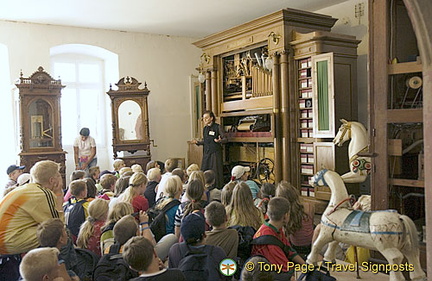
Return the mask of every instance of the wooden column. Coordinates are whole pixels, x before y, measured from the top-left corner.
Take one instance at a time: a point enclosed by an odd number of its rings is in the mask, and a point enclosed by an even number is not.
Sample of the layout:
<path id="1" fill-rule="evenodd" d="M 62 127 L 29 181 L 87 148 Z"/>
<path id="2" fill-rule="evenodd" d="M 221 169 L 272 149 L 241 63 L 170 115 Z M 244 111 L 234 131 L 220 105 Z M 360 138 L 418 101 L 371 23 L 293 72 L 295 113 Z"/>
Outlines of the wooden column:
<path id="1" fill-rule="evenodd" d="M 205 82 L 206 86 L 205 91 L 206 109 L 207 110 L 212 110 L 212 102 L 211 95 L 212 89 L 210 72 L 208 71 L 206 71 L 205 74 Z"/>
<path id="2" fill-rule="evenodd" d="M 432 165 L 431 161 L 432 153 L 432 136 L 430 132 L 432 129 L 432 50 L 431 42 L 432 38 L 432 20 L 431 16 L 432 10 L 432 4 L 430 0 L 403 0 L 406 7 L 416 35 L 423 69 L 423 113 L 424 147 L 425 159 L 424 164 L 425 202 L 426 208 L 425 212 L 426 218 L 426 241 L 427 265 L 427 272 L 430 279 L 432 272 L 432 208 L 431 204 L 432 200 Z"/>
<path id="3" fill-rule="evenodd" d="M 288 54 L 286 51 L 282 51 L 280 58 L 280 76 L 281 88 L 280 90 L 281 94 L 280 98 L 281 102 L 280 101 L 281 112 L 280 112 L 282 135 L 281 142 L 282 162 L 282 179 L 284 180 L 291 181 L 290 176 L 290 165 L 291 161 L 290 146 L 290 128 L 289 97 L 289 85 L 288 58 Z"/>
<path id="4" fill-rule="evenodd" d="M 373 33 L 370 40 L 370 58 L 371 68 L 369 81 L 371 81 L 370 87 L 372 93 L 370 110 L 373 117 L 371 123 L 372 132 L 371 151 L 376 152 L 387 152 L 387 146 L 387 137 L 387 122 L 376 122 L 373 120 L 387 120 L 387 110 L 382 110 L 387 108 L 388 82 L 388 78 L 386 66 L 388 63 L 389 56 L 387 46 L 389 46 L 388 37 L 388 28 L 385 22 L 388 18 L 389 7 L 388 6 L 388 1 L 370 1 L 371 11 L 370 26 L 374 25 L 375 29 L 371 29 Z M 374 170 L 371 174 L 371 191 L 372 207 L 374 210 L 379 209 L 387 209 L 389 205 L 388 182 L 388 164 L 387 153 L 378 153 L 377 157 L 372 158 Z M 372 12 L 375 10 L 381 12 Z"/>
<path id="5" fill-rule="evenodd" d="M 273 79 L 272 84 L 273 82 L 273 107 L 274 123 L 273 121 L 274 126 L 272 129 L 274 133 L 274 165 L 275 181 L 278 182 L 282 179 L 282 164 L 281 133 L 281 120 L 280 116 L 281 108 L 281 104 L 280 100 L 281 96 L 280 82 L 281 78 L 280 71 L 279 58 L 279 54 L 274 53 L 273 58 L 274 63 L 273 70 L 273 76 L 272 74 Z"/>
<path id="6" fill-rule="evenodd" d="M 211 73 L 211 109 L 215 115 L 219 115 L 218 107 L 217 90 L 217 72 L 216 70 L 212 70 Z"/>

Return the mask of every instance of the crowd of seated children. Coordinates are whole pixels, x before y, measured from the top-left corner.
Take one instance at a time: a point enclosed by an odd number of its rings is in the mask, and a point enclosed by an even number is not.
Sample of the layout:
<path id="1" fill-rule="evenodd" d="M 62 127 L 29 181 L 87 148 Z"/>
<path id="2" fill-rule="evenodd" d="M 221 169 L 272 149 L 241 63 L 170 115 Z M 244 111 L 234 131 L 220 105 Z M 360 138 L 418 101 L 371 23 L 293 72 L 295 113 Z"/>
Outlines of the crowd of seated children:
<path id="1" fill-rule="evenodd" d="M 156 243 L 154 236 L 150 228 L 146 211 L 150 204 L 145 195 L 147 191 L 152 193 L 153 198 L 157 198 L 155 190 L 161 177 L 159 168 L 149 168 L 147 176 L 136 166 L 132 176 L 127 176 L 131 168 L 123 166 L 126 176 L 122 172 L 119 179 L 108 172 L 101 176 L 100 183 L 107 198 L 95 200 L 96 190 L 93 179 L 72 181 L 69 188 L 74 206 L 82 201 L 84 218 L 78 227 L 76 243 L 77 247 L 87 249 L 100 256 L 109 251 L 110 247 L 116 243 L 120 245 L 119 252 L 123 252 L 126 261 L 131 261 L 130 266 L 140 271 L 141 276 L 137 280 L 158 280 L 167 274 L 177 272 L 179 279 L 184 277 L 181 271 L 166 270 L 161 261 L 166 261 L 170 269 L 177 268 L 190 250 L 204 252 L 216 261 L 214 270 L 215 274 L 220 274 L 218 262 L 227 257 L 238 260 L 240 239 L 238 227 L 245 227 L 257 230 L 254 238 L 264 235 L 272 235 L 288 246 L 298 247 L 302 251 L 302 243 L 296 243 L 295 236 L 308 231 L 304 224 L 309 218 L 299 199 L 298 191 L 287 182 L 281 182 L 275 191 L 274 185 L 264 184 L 261 191 L 256 191 L 256 196 L 262 196 L 261 209 L 255 205 L 251 187 L 246 183 L 248 172 L 247 167 L 240 166 L 231 173 L 235 179 L 225 185 L 216 199 L 212 194 L 214 182 L 214 174 L 211 170 L 204 172 L 197 170 L 190 173 L 184 196 L 184 202 L 167 210 L 166 235 Z M 168 167 L 160 200 L 155 202 L 155 208 L 161 210 L 171 202 L 178 201 L 183 190 L 183 183 L 180 178 L 184 171 L 180 169 L 172 169 L 176 159 L 169 159 L 164 163 Z M 61 249 L 67 240 L 67 235 L 62 220 L 52 220 L 48 217 L 39 222 L 38 238 L 40 242 L 30 248 L 26 252 L 40 245 Z M 287 256 L 283 250 L 275 245 L 254 245 L 248 256 L 262 255 L 270 263 L 286 264 L 287 261 L 305 263 L 294 249 Z M 138 253 L 128 256 L 128 241 L 146 241 L 147 258 L 148 264 L 142 265 L 143 260 L 133 260 Z M 289 280 L 285 278 L 293 273 L 285 266 L 283 274 L 271 276 L 275 280 Z M 63 202 L 63 193 L 51 187 L 60 197 Z M 95 194 L 89 198 L 88 191 L 90 187 Z M 268 216 L 269 221 L 265 222 L 264 215 Z M 79 170 L 74 174 L 82 177 Z M 71 272 L 70 277 L 79 279 Z M 156 182 L 150 187 L 150 181 Z M 244 280 L 249 280 L 246 273 Z M 55 170 L 58 174 L 58 164 Z M 0 209 L 4 203 L 2 199 Z"/>
<path id="2" fill-rule="evenodd" d="M 193 180 L 198 180 L 202 183 L 204 190 L 201 200 L 206 202 L 207 204 L 208 202 L 208 192 L 205 187 L 205 181 L 204 172 L 199 170 L 200 171 L 193 171 L 190 175 L 188 179 L 188 183 L 189 182 Z M 189 199 L 184 195 L 181 199 L 181 201 L 182 203 L 188 201 Z"/>
<path id="3" fill-rule="evenodd" d="M 113 230 L 115 225 L 122 217 L 133 214 L 133 209 L 132 205 L 128 202 L 117 202 L 114 206 L 110 206 L 109 209 L 108 217 L 104 225 L 101 229 L 101 236 L 100 240 L 102 253 L 106 252 L 105 250 L 114 243 L 114 235 Z"/>
<path id="4" fill-rule="evenodd" d="M 276 196 L 285 198 L 289 201 L 290 209 L 290 217 L 285 227 L 286 233 L 289 237 L 290 242 L 299 255 L 304 259 L 310 253 L 312 240 L 314 232 L 314 223 L 313 221 L 314 209 L 312 204 L 300 202 L 300 194 L 298 190 L 287 181 L 282 181 L 277 185 Z"/>
<path id="5" fill-rule="evenodd" d="M 227 213 L 228 217 L 228 226 L 240 225 L 241 226 L 252 226 L 255 230 L 259 228 L 264 221 L 263 215 L 259 209 L 255 205 L 252 197 L 252 193 L 248 185 L 244 182 L 240 181 L 235 186 L 233 191 L 232 198 L 230 204 L 226 208 Z"/>
<path id="6" fill-rule="evenodd" d="M 246 183 L 249 187 L 251 190 L 253 200 L 254 200 L 260 197 L 260 189 L 256 182 L 252 180 L 249 179 L 250 173 L 250 167 L 246 166 L 236 165 L 231 171 L 231 181 L 235 181 L 238 182 L 242 181 Z"/>
<path id="7" fill-rule="evenodd" d="M 130 176 L 123 176 L 125 177 L 120 177 L 116 182 L 115 188 L 114 197 L 110 198 L 109 207 L 112 208 L 117 202 L 120 195 L 128 188 Z"/>
<path id="8" fill-rule="evenodd" d="M 129 185 L 127 189 L 120 195 L 118 201 L 121 202 L 127 202 L 131 203 L 134 209 L 134 212 L 145 211 L 149 208 L 148 200 L 143 196 L 146 186 L 147 182 L 147 178 L 144 173 L 139 172 L 132 175 L 129 180 Z"/>
<path id="9" fill-rule="evenodd" d="M 135 173 L 139 172 L 144 173 L 145 173 L 143 170 L 142 166 L 139 164 L 133 164 L 131 167 L 132 171 Z"/>
<path id="10" fill-rule="evenodd" d="M 165 171 L 164 167 L 164 163 L 159 161 L 150 160 L 146 165 L 146 174 L 150 169 L 155 168 L 159 168 L 161 172 L 162 175 Z"/>
<path id="11" fill-rule="evenodd" d="M 175 175 L 179 177 L 182 183 L 182 194 L 181 194 L 182 196 L 186 188 L 187 180 L 188 182 L 188 177 L 184 170 L 180 168 L 177 168 L 173 170 L 172 175 Z"/>
<path id="12" fill-rule="evenodd" d="M 159 168 L 152 168 L 148 170 L 147 174 L 148 182 L 146 186 L 146 191 L 145 189 L 144 195 L 147 199 L 149 204 L 149 207 L 153 207 L 156 201 L 156 189 L 161 179 L 161 173 Z"/>
<path id="13" fill-rule="evenodd" d="M 267 211 L 267 207 L 269 200 L 275 196 L 275 185 L 271 183 L 266 182 L 262 184 L 261 189 L 261 197 L 263 198 L 259 198 L 254 201 L 256 206 L 261 210 L 264 215 L 264 219 L 268 221 Z"/>
<path id="14" fill-rule="evenodd" d="M 84 179 L 86 174 L 85 171 L 80 170 L 76 170 L 75 172 L 74 170 L 70 176 L 70 181 L 72 182 L 76 180 L 82 180 Z M 69 187 L 65 190 L 64 201 L 65 202 L 67 202 L 72 196 L 70 188 L 70 184 L 69 183 Z"/>
<path id="15" fill-rule="evenodd" d="M 235 181 L 231 181 L 228 183 L 222 188 L 221 193 L 221 202 L 226 208 L 231 202 L 232 196 L 234 188 L 235 187 L 237 183 Z"/>
<path id="16" fill-rule="evenodd" d="M 117 181 L 117 177 L 115 175 L 109 174 L 104 174 L 100 179 L 100 184 L 102 188 L 99 192 L 99 198 L 102 198 L 106 200 L 109 200 L 114 197 L 115 187 Z"/>
<path id="17" fill-rule="evenodd" d="M 195 180 L 189 180 L 185 195 L 188 199 L 188 201 L 182 203 L 178 208 L 176 212 L 175 219 L 175 235 L 180 238 L 180 229 L 182 222 L 183 218 L 194 211 L 198 210 L 202 212 L 206 204 L 206 201 L 201 200 L 203 196 L 204 192 L 204 187 L 202 181 L 197 179 Z"/>
<path id="18" fill-rule="evenodd" d="M 212 230 L 206 232 L 206 244 L 209 245 L 219 246 L 224 250 L 227 257 L 234 259 L 237 257 L 237 251 L 239 238 L 236 229 L 227 229 L 227 216 L 225 208 L 223 204 L 219 202 L 215 201 L 207 205 L 205 209 L 205 217 L 207 222 L 212 228 Z"/>
<path id="19" fill-rule="evenodd" d="M 158 199 L 163 196 L 161 195 L 164 191 L 165 186 L 165 182 L 169 176 L 171 176 L 174 169 L 178 168 L 178 160 L 173 158 L 170 158 L 165 161 L 165 166 L 164 164 L 165 170 L 166 172 L 162 174 L 160 182 L 157 189 L 156 196 L 156 200 L 158 200 Z"/>
<path id="20" fill-rule="evenodd" d="M 76 279 L 71 279 L 68 273 L 62 260 L 58 259 L 59 251 L 57 248 L 49 247 L 44 247 L 31 250 L 24 256 L 19 267 L 19 271 L 21 275 L 25 281 L 57 280 L 67 281 L 78 280 Z"/>
<path id="21" fill-rule="evenodd" d="M 115 159 L 113 163 L 113 167 L 115 175 L 115 176 L 119 178 L 120 176 L 120 170 L 124 167 L 126 167 L 126 165 L 122 159 Z"/>
<path id="22" fill-rule="evenodd" d="M 137 236 L 128 240 L 124 246 L 123 255 L 124 259 L 129 265 L 133 269 L 138 272 L 140 276 L 130 281 L 162 281 L 169 280 L 184 281 L 186 280 L 184 274 L 180 270 L 171 268 L 166 268 L 160 258 L 158 258 L 153 245 L 146 237 Z"/>
<path id="23" fill-rule="evenodd" d="M 117 253 L 123 253 L 123 245 L 131 238 L 135 236 L 139 235 L 139 226 L 134 216 L 129 215 L 124 216 L 114 225 L 113 232 L 115 243 L 110 246 L 104 250 L 104 254 L 113 253 L 112 248 L 116 248 Z"/>
<path id="24" fill-rule="evenodd" d="M 97 192 L 97 188 L 93 180 L 89 178 L 85 178 L 84 180 L 87 186 L 87 196 L 86 200 L 90 202 L 96 198 Z"/>
<path id="25" fill-rule="evenodd" d="M 91 179 L 93 181 L 96 186 L 99 181 L 100 177 L 100 171 L 101 173 L 99 166 L 93 166 L 88 169 L 88 173 L 87 178 Z"/>
<path id="26" fill-rule="evenodd" d="M 89 216 L 87 217 L 85 222 L 81 225 L 76 243 L 78 247 L 89 250 L 96 254 L 97 256 L 101 256 L 101 244 L 100 246 L 101 229 L 105 223 L 108 213 L 108 202 L 103 199 L 94 199 L 89 205 Z"/>
<path id="27" fill-rule="evenodd" d="M 287 199 L 280 197 L 275 197 L 270 200 L 268 206 L 267 214 L 269 217 L 269 221 L 261 225 L 254 236 L 254 239 L 264 235 L 269 235 L 274 236 L 287 246 L 291 247 L 284 230 L 284 226 L 288 224 L 290 217 L 290 206 Z M 305 264 L 304 260 L 293 250 L 291 250 L 286 254 L 283 249 L 275 245 L 268 244 L 266 245 L 253 245 L 252 250 L 252 255 L 260 255 L 264 257 L 272 264 L 282 265 L 282 269 L 280 273 L 275 273 L 274 276 L 275 280 L 289 280 L 294 273 L 293 268 L 288 268 L 289 260 L 298 264 Z"/>
<path id="28" fill-rule="evenodd" d="M 169 268 L 178 268 L 183 258 L 190 252 L 201 252 L 212 259 L 215 263 L 207 263 L 207 266 L 213 268 L 208 268 L 209 271 L 207 280 L 226 280 L 219 270 L 219 265 L 222 260 L 226 258 L 226 255 L 223 249 L 218 246 L 206 245 L 205 242 L 206 237 L 205 234 L 205 229 L 206 225 L 204 216 L 201 212 L 197 211 L 187 215 L 183 220 L 181 227 L 181 234 L 184 239 L 184 242 L 174 244 L 170 249 L 168 258 Z"/>
<path id="29" fill-rule="evenodd" d="M 125 167 L 121 168 L 118 174 L 119 174 L 119 177 L 128 176 L 132 176 L 134 174 L 131 168 L 129 167 Z"/>
<path id="30" fill-rule="evenodd" d="M 33 182 L 16 188 L 0 200 L 0 219 L 2 226 L 0 233 L 0 275 L 8 277 L 7 280 L 16 280 L 20 274 L 18 270 L 21 259 L 21 255 L 39 246 L 36 232 L 38 225 L 44 221 L 51 218 L 60 218 L 63 222 L 64 218 L 62 207 L 63 199 L 63 182 L 59 171 L 60 165 L 50 160 L 45 160 L 36 163 L 30 170 Z"/>
<path id="31" fill-rule="evenodd" d="M 161 210 L 165 208 L 171 202 L 176 200 L 177 204 L 171 203 L 173 206 L 164 213 L 167 219 L 166 224 L 166 234 L 174 234 L 175 232 L 174 224 L 175 220 L 175 216 L 180 204 L 179 200 L 182 190 L 182 185 L 181 181 L 179 177 L 174 175 L 167 178 L 166 185 L 164 193 L 164 197 L 158 200 L 155 206 L 156 210 Z"/>
<path id="32" fill-rule="evenodd" d="M 15 186 L 16 186 L 18 177 L 22 174 L 24 169 L 25 169 L 25 166 L 10 165 L 7 169 L 7 174 L 9 178 L 9 179 L 5 186 L 5 189 Z"/>
<path id="33" fill-rule="evenodd" d="M 60 252 L 59 259 L 63 260 L 68 273 L 72 280 L 80 280 L 76 273 L 73 270 L 73 268 L 76 264 L 76 254 L 73 245 L 71 247 L 67 244 L 71 242 L 68 236 L 64 223 L 60 219 L 56 218 L 54 219 L 49 219 L 43 222 L 38 226 L 37 231 L 37 237 L 41 247 L 52 247 L 57 248 Z"/>
<path id="34" fill-rule="evenodd" d="M 215 185 L 216 179 L 216 175 L 213 170 L 206 170 L 204 173 L 205 185 L 205 189 L 207 194 L 208 200 L 208 202 L 216 201 L 220 202 L 221 200 L 221 190 Z"/>
<path id="35" fill-rule="evenodd" d="M 75 180 L 70 183 L 69 188 L 72 197 L 68 201 L 63 204 L 63 206 L 65 217 L 65 222 L 72 235 L 73 241 L 75 242 L 78 235 L 80 226 L 87 219 L 88 215 L 89 202 L 86 200 L 87 196 L 87 186 L 84 180 Z"/>

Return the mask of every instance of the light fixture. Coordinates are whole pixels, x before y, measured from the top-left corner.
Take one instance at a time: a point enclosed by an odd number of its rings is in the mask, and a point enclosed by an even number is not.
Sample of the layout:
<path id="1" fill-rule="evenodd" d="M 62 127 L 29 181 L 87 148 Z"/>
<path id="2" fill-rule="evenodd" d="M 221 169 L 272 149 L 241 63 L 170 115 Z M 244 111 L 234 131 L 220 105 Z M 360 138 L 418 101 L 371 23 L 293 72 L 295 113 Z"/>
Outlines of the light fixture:
<path id="1" fill-rule="evenodd" d="M 199 71 L 198 77 L 198 81 L 201 83 L 204 83 L 206 80 L 206 78 L 203 72 L 204 72 L 204 65 L 208 65 L 209 64 L 211 59 L 210 55 L 204 53 L 200 56 L 201 64 L 200 62 L 200 67 L 196 69 Z"/>
<path id="2" fill-rule="evenodd" d="M 268 36 L 275 45 L 277 45 L 278 44 L 280 39 L 282 36 L 272 31 Z"/>
<path id="3" fill-rule="evenodd" d="M 271 57 L 267 57 L 264 64 L 266 69 L 270 71 L 272 70 L 274 65 L 274 61 Z"/>
<path id="4" fill-rule="evenodd" d="M 201 71 L 198 75 L 198 80 L 200 83 L 204 83 L 206 79 L 205 80 L 205 76 Z"/>

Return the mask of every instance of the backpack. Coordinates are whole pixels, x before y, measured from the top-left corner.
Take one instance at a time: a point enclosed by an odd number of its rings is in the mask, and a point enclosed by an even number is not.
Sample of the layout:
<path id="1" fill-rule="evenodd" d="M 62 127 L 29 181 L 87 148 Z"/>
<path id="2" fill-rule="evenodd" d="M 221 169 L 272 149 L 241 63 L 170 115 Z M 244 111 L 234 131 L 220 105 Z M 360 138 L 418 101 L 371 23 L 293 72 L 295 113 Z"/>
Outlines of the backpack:
<path id="1" fill-rule="evenodd" d="M 246 260 L 251 256 L 251 252 L 252 248 L 251 242 L 253 239 L 254 234 L 255 236 L 256 231 L 253 227 L 249 226 L 245 226 L 235 225 L 234 226 L 230 226 L 229 228 L 237 230 L 239 238 L 238 249 L 238 253 L 237 255 L 239 259 L 238 262 L 239 267 L 241 268 Z"/>
<path id="2" fill-rule="evenodd" d="M 77 202 L 72 202 L 72 200 L 76 200 L 71 198 L 68 201 L 63 207 L 65 218 L 65 222 L 67 226 L 67 227 L 76 238 L 78 235 L 81 224 L 84 223 L 85 219 L 85 214 L 83 204 L 87 202 L 86 200 L 82 200 Z"/>
<path id="3" fill-rule="evenodd" d="M 120 244 L 113 244 L 110 248 L 110 250 L 108 254 L 102 256 L 102 257 L 95 267 L 93 274 L 93 281 L 125 281 L 139 276 L 138 273 L 129 268 L 129 266 L 124 260 L 121 253 L 119 253 L 120 249 Z"/>
<path id="4" fill-rule="evenodd" d="M 222 275 L 219 271 L 219 263 L 215 261 L 212 255 L 214 247 L 215 246 L 207 245 L 205 247 L 210 250 L 206 251 L 205 249 L 192 249 L 185 243 L 179 243 L 180 256 L 183 257 L 179 262 L 178 269 L 182 271 L 185 276 L 187 281 L 200 281 L 204 280 L 211 281 L 218 281 L 224 279 Z"/>
<path id="5" fill-rule="evenodd" d="M 286 245 L 280 240 L 276 237 L 272 235 L 262 235 L 252 240 L 250 244 L 253 245 L 273 245 L 277 246 L 282 249 L 288 259 L 290 252 L 296 251 L 289 247 L 291 246 Z"/>
<path id="6" fill-rule="evenodd" d="M 154 207 L 147 210 L 147 213 L 149 217 L 149 226 L 155 238 L 156 242 L 158 242 L 162 237 L 166 235 L 166 227 L 167 221 L 166 212 L 175 206 L 179 205 L 181 203 L 177 200 L 174 200 L 170 202 L 162 209 L 156 209 L 156 206 L 161 202 L 157 202 Z"/>
<path id="7" fill-rule="evenodd" d="M 99 256 L 96 255 L 96 254 L 89 250 L 80 248 L 75 248 L 76 259 L 76 263 L 71 269 L 79 276 L 81 281 L 89 281 L 93 280 L 92 276 L 95 268 L 99 260 Z"/>

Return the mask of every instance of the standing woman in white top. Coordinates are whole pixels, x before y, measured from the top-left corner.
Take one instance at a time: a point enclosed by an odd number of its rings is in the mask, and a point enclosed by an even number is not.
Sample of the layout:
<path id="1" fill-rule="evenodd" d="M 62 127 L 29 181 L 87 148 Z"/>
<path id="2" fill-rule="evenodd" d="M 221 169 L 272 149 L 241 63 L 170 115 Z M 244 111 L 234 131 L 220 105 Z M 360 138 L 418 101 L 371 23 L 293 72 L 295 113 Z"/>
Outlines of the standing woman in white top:
<path id="1" fill-rule="evenodd" d="M 92 167 L 97 165 L 96 150 L 96 146 L 95 139 L 90 136 L 90 130 L 87 128 L 82 128 L 79 133 L 80 135 L 75 139 L 74 146 L 74 155 L 76 170 L 84 170 L 88 172 L 88 167 Z"/>

